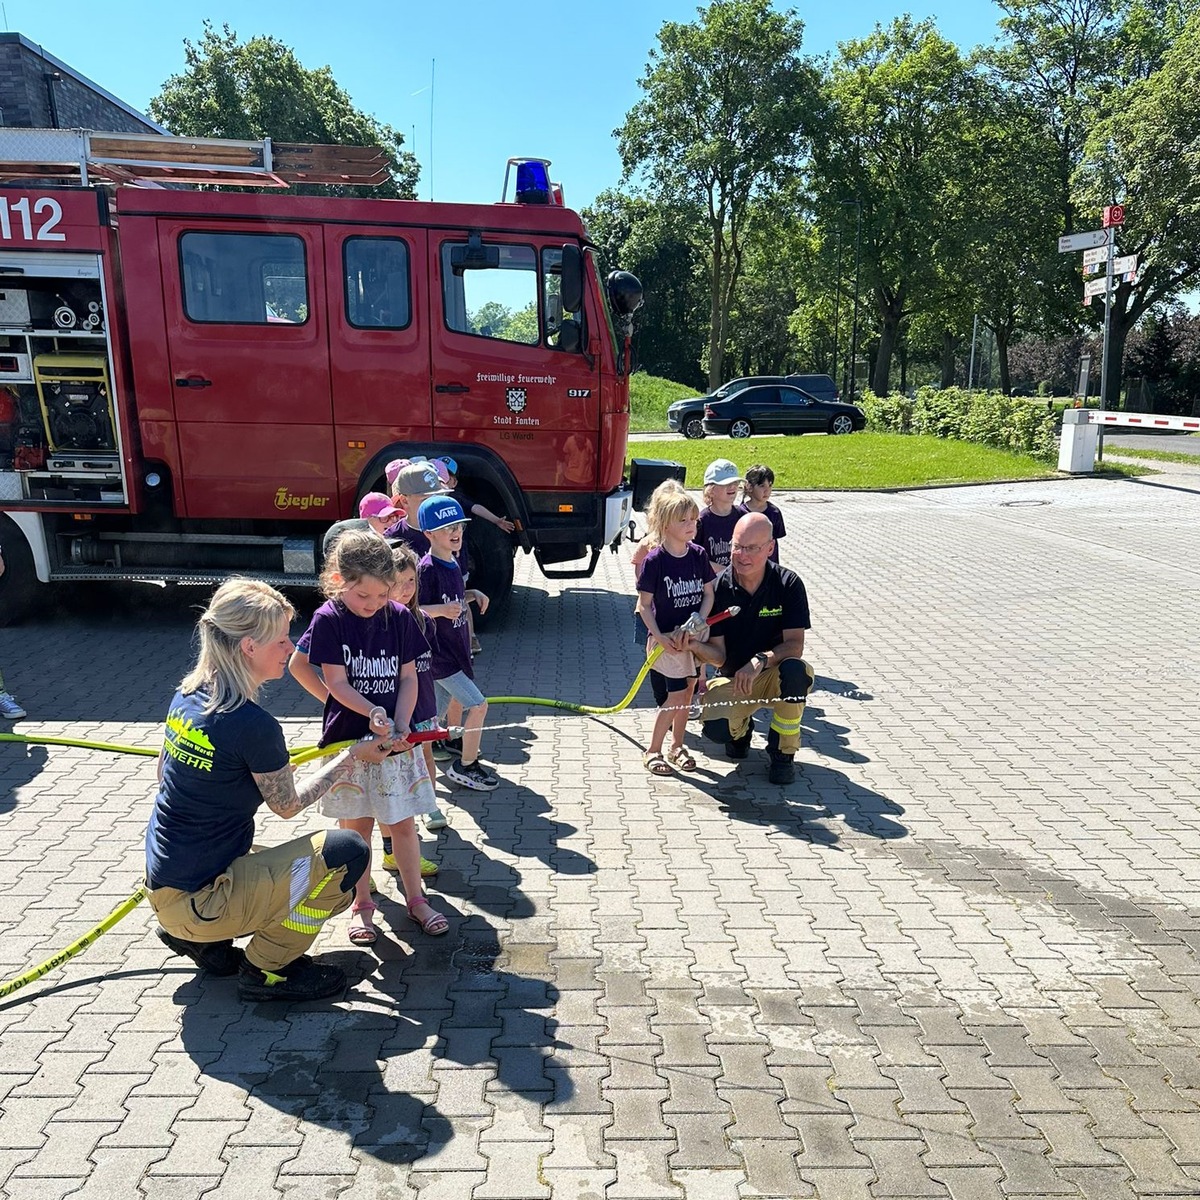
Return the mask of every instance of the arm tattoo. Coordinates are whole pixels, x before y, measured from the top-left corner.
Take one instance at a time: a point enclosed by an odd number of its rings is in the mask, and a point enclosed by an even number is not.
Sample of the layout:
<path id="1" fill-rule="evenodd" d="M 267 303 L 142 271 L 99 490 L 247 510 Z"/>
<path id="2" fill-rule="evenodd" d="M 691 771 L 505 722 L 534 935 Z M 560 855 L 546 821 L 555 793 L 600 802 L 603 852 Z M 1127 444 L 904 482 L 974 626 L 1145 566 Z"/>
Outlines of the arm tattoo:
<path id="1" fill-rule="evenodd" d="M 290 765 L 274 772 L 254 773 L 253 777 L 268 807 L 279 816 L 290 819 L 320 799 L 335 783 L 349 775 L 352 762 L 350 751 L 341 752 L 325 763 L 312 775 L 305 779 L 298 785 Z"/>

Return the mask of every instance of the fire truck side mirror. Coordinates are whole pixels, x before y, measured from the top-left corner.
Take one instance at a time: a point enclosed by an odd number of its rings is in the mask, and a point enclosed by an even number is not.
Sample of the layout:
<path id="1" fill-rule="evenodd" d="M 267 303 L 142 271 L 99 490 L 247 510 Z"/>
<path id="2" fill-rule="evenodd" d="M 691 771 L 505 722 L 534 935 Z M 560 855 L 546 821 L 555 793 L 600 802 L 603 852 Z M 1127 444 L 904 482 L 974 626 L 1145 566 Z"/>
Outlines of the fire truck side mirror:
<path id="1" fill-rule="evenodd" d="M 451 268 L 454 274 L 461 275 L 466 269 L 497 269 L 500 264 L 500 247 L 493 245 L 483 245 L 481 235 L 477 230 L 469 234 L 467 245 L 452 245 L 450 253 Z"/>
<path id="2" fill-rule="evenodd" d="M 628 272 L 618 270 L 609 274 L 607 281 L 607 287 L 610 303 L 613 309 L 619 316 L 630 318 L 643 304 L 643 288 L 637 277 Z"/>
<path id="3" fill-rule="evenodd" d="M 583 264 L 582 253 L 577 245 L 568 244 L 563 246 L 561 265 L 561 288 L 562 306 L 567 312 L 577 313 L 581 311 L 583 306 Z"/>

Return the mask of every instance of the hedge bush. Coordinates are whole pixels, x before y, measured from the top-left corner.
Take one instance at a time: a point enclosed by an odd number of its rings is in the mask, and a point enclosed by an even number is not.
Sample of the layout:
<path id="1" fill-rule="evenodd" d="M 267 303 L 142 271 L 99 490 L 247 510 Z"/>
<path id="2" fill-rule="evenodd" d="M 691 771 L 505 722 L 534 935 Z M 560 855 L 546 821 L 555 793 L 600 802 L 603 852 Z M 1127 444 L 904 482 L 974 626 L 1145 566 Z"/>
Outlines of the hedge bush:
<path id="1" fill-rule="evenodd" d="M 860 400 L 870 428 L 881 431 L 930 435 L 973 442 L 1032 456 L 1046 462 L 1056 461 L 1058 451 L 1058 415 L 1041 403 L 1007 396 L 997 391 L 967 391 L 960 388 L 938 389 L 926 388 L 918 391 L 914 399 L 895 392 L 881 398 L 867 391 Z"/>

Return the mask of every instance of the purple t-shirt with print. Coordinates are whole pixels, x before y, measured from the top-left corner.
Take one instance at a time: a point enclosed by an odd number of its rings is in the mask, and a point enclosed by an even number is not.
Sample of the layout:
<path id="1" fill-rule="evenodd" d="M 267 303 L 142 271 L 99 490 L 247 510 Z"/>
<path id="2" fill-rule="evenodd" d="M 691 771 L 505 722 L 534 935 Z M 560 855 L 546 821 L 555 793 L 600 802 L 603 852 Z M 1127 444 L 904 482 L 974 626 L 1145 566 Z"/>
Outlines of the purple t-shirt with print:
<path id="1" fill-rule="evenodd" d="M 668 635 L 700 608 L 705 586 L 716 575 L 704 549 L 696 543 L 689 543 L 684 554 L 677 557 L 661 545 L 650 551 L 643 562 L 637 585 L 639 591 L 652 595 L 652 610 L 660 632 Z"/>
<path id="2" fill-rule="evenodd" d="M 431 720 L 437 716 L 437 704 L 432 671 L 432 661 L 437 643 L 436 621 L 424 613 L 424 626 L 423 635 L 428 647 L 416 658 L 416 666 L 418 689 L 412 719 L 414 726 L 419 722 Z"/>
<path id="3" fill-rule="evenodd" d="M 386 539 L 393 543 L 400 542 L 408 546 L 419 559 L 430 551 L 430 543 L 424 532 L 408 523 L 406 518 L 401 518 L 397 523 L 387 528 L 384 535 Z"/>
<path id="4" fill-rule="evenodd" d="M 474 678 L 470 650 L 470 636 L 465 607 L 457 618 L 436 617 L 435 621 L 437 642 L 432 657 L 432 674 L 434 680 L 444 679 L 461 671 L 469 678 Z M 419 604 L 424 608 L 463 601 L 465 593 L 461 570 L 456 560 L 445 561 L 429 553 L 421 559 L 419 577 Z"/>
<path id="5" fill-rule="evenodd" d="M 357 617 L 338 601 L 332 600 L 322 605 L 314 615 L 309 633 L 309 661 L 314 666 L 335 665 L 345 667 L 348 684 L 373 706 L 381 706 L 391 718 L 395 713 L 401 666 L 416 660 L 428 645 L 408 610 L 389 604 L 370 618 Z M 362 738 L 369 733 L 369 722 L 366 715 L 347 709 L 331 695 L 326 701 L 321 745 Z"/>
<path id="6" fill-rule="evenodd" d="M 719 569 L 729 565 L 731 558 L 731 545 L 734 527 L 744 514 L 736 505 L 727 516 L 718 516 L 707 507 L 700 511 L 697 526 L 696 542 L 705 550 L 712 565 Z"/>

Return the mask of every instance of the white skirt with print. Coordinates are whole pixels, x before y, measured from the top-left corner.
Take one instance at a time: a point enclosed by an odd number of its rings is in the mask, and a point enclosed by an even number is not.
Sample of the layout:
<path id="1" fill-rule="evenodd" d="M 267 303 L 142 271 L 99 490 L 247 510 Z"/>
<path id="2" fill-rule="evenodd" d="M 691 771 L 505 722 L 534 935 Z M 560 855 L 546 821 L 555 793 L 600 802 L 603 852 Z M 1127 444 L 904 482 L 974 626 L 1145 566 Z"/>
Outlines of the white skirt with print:
<path id="1" fill-rule="evenodd" d="M 382 824 L 391 825 L 417 815 L 434 811 L 437 806 L 436 795 L 426 767 L 424 753 L 410 751 L 391 755 L 381 763 L 354 762 L 350 777 L 334 785 L 320 801 L 323 814 L 334 819 L 354 819 L 373 818 Z"/>

